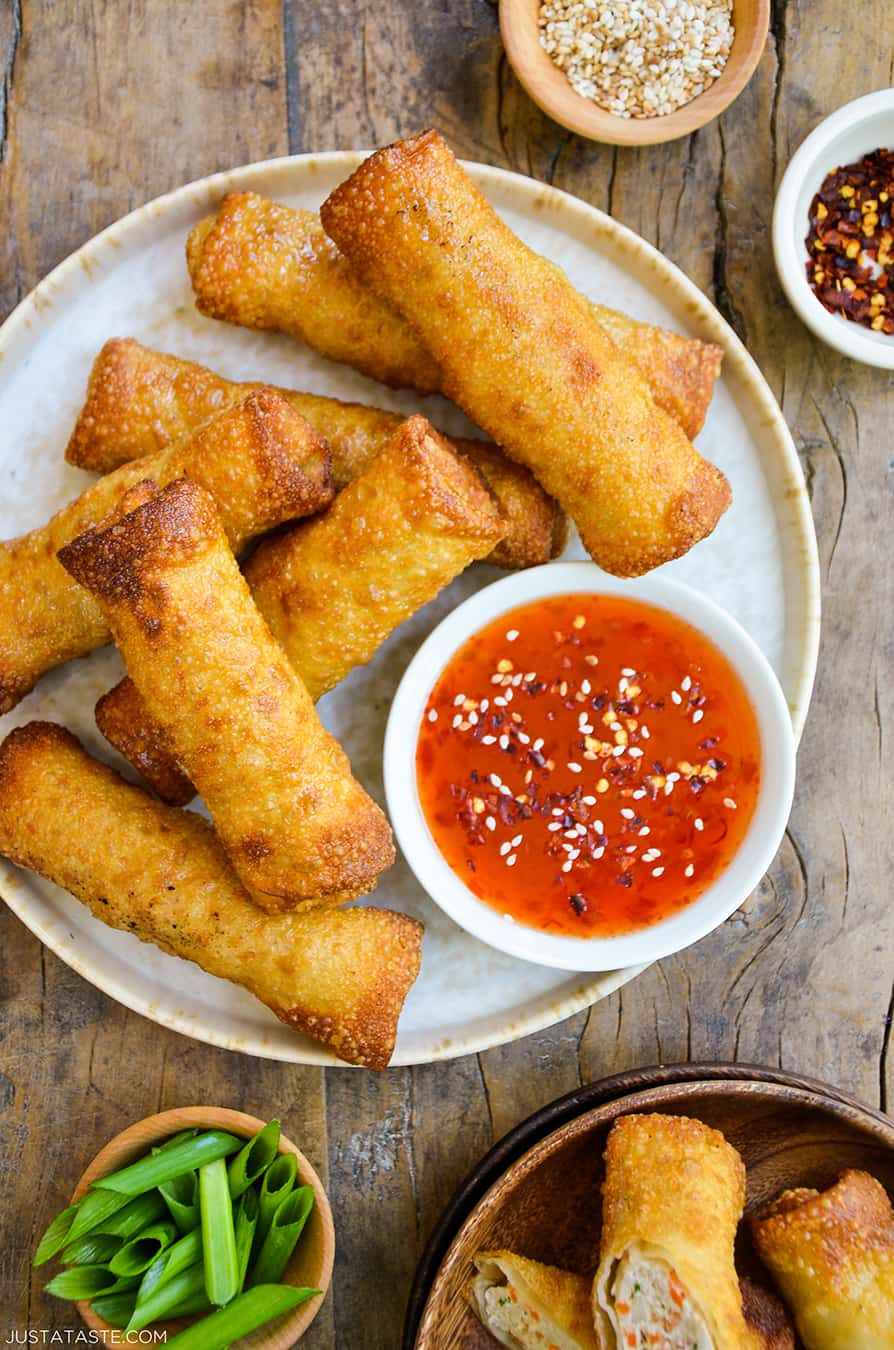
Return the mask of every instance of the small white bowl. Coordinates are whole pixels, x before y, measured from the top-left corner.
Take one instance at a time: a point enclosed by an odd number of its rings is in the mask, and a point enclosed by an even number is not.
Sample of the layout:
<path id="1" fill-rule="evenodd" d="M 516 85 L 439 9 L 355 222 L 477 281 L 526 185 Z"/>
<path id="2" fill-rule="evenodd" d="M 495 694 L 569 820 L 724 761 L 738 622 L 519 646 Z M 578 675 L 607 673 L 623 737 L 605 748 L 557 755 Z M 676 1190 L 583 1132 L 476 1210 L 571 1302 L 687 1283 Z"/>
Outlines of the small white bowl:
<path id="1" fill-rule="evenodd" d="M 876 148 L 894 148 L 894 88 L 872 93 L 846 104 L 818 125 L 803 142 L 788 165 L 777 194 L 773 218 L 773 249 L 780 281 L 793 308 L 808 327 L 827 344 L 847 356 L 876 367 L 894 370 L 894 336 L 881 333 L 827 311 L 810 288 L 804 269 L 809 256 L 805 241 L 809 228 L 808 211 L 813 197 L 830 171 L 857 161 Z"/>
<path id="2" fill-rule="evenodd" d="M 734 619 L 710 600 L 684 584 L 655 574 L 633 581 L 615 579 L 588 562 L 553 563 L 515 574 L 480 590 L 443 620 L 420 648 L 404 673 L 390 712 L 383 756 L 385 788 L 391 820 L 404 855 L 423 888 L 458 925 L 489 945 L 511 955 L 546 966 L 579 971 L 602 971 L 653 961 L 691 945 L 727 919 L 756 887 L 774 858 L 785 831 L 794 791 L 795 745 L 789 711 L 776 676 L 756 644 Z M 757 716 L 761 745 L 761 783 L 754 815 L 741 847 L 726 870 L 689 907 L 648 928 L 609 938 L 559 937 L 507 919 L 476 897 L 462 882 L 442 856 L 429 829 L 418 795 L 415 760 L 419 729 L 431 689 L 454 654 L 470 637 L 498 617 L 541 597 L 572 594 L 623 594 L 669 611 L 704 633 L 726 656 L 744 683 Z"/>

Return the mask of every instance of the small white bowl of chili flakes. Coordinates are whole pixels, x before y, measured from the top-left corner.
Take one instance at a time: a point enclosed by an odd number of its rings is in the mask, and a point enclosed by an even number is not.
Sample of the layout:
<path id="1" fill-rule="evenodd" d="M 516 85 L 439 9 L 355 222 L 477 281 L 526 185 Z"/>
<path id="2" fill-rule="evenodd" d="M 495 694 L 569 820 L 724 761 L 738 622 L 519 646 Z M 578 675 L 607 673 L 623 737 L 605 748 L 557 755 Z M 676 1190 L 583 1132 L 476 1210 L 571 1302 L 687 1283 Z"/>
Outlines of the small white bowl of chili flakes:
<path id="1" fill-rule="evenodd" d="M 530 569 L 483 588 L 437 626 L 408 666 L 391 708 L 384 749 L 385 785 L 391 819 L 405 858 L 428 895 L 466 931 L 503 952 L 544 965 L 579 971 L 607 970 L 652 961 L 688 946 L 718 926 L 744 901 L 765 874 L 783 837 L 794 790 L 795 748 L 789 712 L 775 674 L 747 632 L 713 602 L 681 583 L 655 575 L 633 581 L 611 578 L 591 563 L 569 562 Z"/>
<path id="2" fill-rule="evenodd" d="M 884 89 L 848 103 L 818 125 L 796 152 L 783 177 L 774 206 L 773 241 L 776 266 L 787 297 L 801 319 L 822 340 L 846 356 L 877 367 L 894 369 L 894 89 Z"/>

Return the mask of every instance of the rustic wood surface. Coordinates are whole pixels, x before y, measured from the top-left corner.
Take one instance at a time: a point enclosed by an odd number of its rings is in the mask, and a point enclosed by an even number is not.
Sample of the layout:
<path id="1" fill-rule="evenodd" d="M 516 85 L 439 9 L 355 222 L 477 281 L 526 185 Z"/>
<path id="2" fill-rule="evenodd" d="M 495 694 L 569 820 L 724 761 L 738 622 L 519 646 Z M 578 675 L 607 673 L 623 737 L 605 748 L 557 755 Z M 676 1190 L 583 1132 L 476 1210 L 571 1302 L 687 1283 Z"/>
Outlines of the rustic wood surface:
<path id="1" fill-rule="evenodd" d="M 771 263 L 770 226 L 774 188 L 794 148 L 820 118 L 850 98 L 894 83 L 889 0 L 776 0 L 769 43 L 750 86 L 723 118 L 684 141 L 632 152 L 583 142 L 546 119 L 521 90 L 504 60 L 491 0 L 208 0 L 200 6 L 165 0 L 0 0 L 0 217 L 2 221 L 1 316 L 51 268 L 96 231 L 145 200 L 204 173 L 276 154 L 378 144 L 434 123 L 462 155 L 532 174 L 607 210 L 660 247 L 710 294 L 753 352 L 783 405 L 803 459 L 818 529 L 825 600 L 823 649 L 790 830 L 768 878 L 737 916 L 696 948 L 662 963 L 594 1009 L 522 1042 L 450 1064 L 373 1075 L 271 1064 L 204 1047 L 148 1023 L 101 995 L 44 950 L 10 913 L 0 915 L 0 1341 L 13 1330 L 75 1327 L 69 1306 L 46 1300 L 28 1265 L 36 1237 L 99 1145 L 138 1116 L 202 1100 L 263 1115 L 274 1108 L 328 1183 L 339 1239 L 334 1291 L 303 1344 L 310 1350 L 389 1350 L 396 1346 L 413 1265 L 437 1214 L 460 1178 L 489 1144 L 531 1111 L 581 1082 L 633 1065 L 698 1058 L 758 1061 L 824 1077 L 884 1109 L 894 1070 L 888 1051 L 892 997 L 892 789 L 885 772 L 892 715 L 892 563 L 890 541 L 892 386 L 890 375 L 847 362 L 811 338 L 784 303 Z"/>

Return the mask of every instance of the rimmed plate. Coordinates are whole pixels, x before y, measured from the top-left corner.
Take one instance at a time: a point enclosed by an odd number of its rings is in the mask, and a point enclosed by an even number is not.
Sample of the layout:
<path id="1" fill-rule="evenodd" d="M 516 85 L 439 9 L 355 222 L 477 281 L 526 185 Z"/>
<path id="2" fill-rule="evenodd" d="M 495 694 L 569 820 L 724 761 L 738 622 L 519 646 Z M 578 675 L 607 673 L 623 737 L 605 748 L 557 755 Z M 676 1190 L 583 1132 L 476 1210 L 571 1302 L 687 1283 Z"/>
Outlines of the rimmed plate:
<path id="1" fill-rule="evenodd" d="M 472 1256 L 479 1250 L 507 1248 L 532 1258 L 584 1273 L 592 1272 L 597 1264 L 601 1221 L 600 1194 L 605 1143 L 611 1126 L 623 1114 L 655 1111 L 692 1117 L 720 1130 L 741 1155 L 747 1169 L 746 1217 L 762 1208 L 784 1189 L 808 1185 L 822 1189 L 833 1183 L 842 1169 L 852 1167 L 868 1170 L 894 1194 L 894 1121 L 825 1086 L 738 1077 L 737 1066 L 728 1066 L 729 1078 L 668 1082 L 606 1099 L 549 1130 L 498 1175 L 461 1223 L 436 1271 L 415 1335 L 407 1328 L 403 1345 L 420 1350 L 485 1350 L 494 1343 L 468 1307 L 463 1292 L 472 1271 Z M 743 1226 L 737 1242 L 737 1269 L 769 1285 Z"/>
<path id="2" fill-rule="evenodd" d="M 45 279 L 0 328 L 0 415 L 5 433 L 0 453 L 0 529 L 9 537 L 39 524 L 86 485 L 87 475 L 64 464 L 62 453 L 82 398 L 90 365 L 105 338 L 124 335 L 209 365 L 232 379 L 258 379 L 428 415 L 448 432 L 469 431 L 461 414 L 443 401 L 393 393 L 277 335 L 254 333 L 203 318 L 196 312 L 183 259 L 186 232 L 230 189 L 253 189 L 297 206 L 315 208 L 363 157 L 358 152 L 270 160 L 204 179 L 145 205 L 88 242 Z M 799 734 L 813 683 L 819 635 L 819 573 L 812 519 L 796 450 L 770 390 L 739 341 L 699 290 L 655 249 L 608 217 L 567 194 L 506 171 L 473 164 L 470 172 L 497 209 L 526 241 L 562 266 L 583 291 L 630 313 L 721 344 L 726 350 L 724 370 L 699 444 L 732 478 L 735 502 L 712 537 L 667 570 L 703 589 L 740 620 L 763 649 L 780 678 Z M 406 1004 L 393 1063 L 403 1065 L 448 1058 L 514 1040 L 560 1020 L 613 991 L 639 972 L 635 969 L 583 976 L 554 971 L 502 956 L 462 933 L 425 896 L 400 860 L 380 884 L 373 900 L 417 914 L 427 926 L 423 971 Z M 287 1062 L 335 1063 L 322 1049 L 288 1031 L 247 994 L 99 923 L 59 889 L 1 863 L 0 892 L 19 917 L 71 967 L 116 999 L 159 1023 L 211 1044 Z M 382 800 L 381 747 L 390 699 L 411 654 L 445 612 L 498 573 L 480 565 L 461 578 L 393 637 L 367 668 L 356 672 L 320 704 L 321 716 L 347 748 L 359 778 Z M 105 651 L 52 673 L 0 726 L 0 732 L 38 716 L 65 722 L 100 755 L 113 758 L 93 725 L 92 705 L 121 673 L 117 653 Z M 566 556 L 583 556 L 573 543 Z"/>

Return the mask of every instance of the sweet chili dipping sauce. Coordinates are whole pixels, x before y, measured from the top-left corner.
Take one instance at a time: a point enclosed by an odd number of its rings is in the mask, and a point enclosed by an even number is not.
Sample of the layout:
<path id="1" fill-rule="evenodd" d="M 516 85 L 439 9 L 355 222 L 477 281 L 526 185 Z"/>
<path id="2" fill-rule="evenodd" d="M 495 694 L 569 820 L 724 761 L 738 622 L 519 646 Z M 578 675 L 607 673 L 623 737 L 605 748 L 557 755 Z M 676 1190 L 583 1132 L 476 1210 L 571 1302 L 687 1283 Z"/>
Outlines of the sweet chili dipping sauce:
<path id="1" fill-rule="evenodd" d="M 429 696 L 419 734 L 415 764 L 421 804 L 435 843 L 448 863 L 475 895 L 509 918 L 559 936 L 614 936 L 651 925 L 694 901 L 730 862 L 742 841 L 754 811 L 760 782 L 760 742 L 755 714 L 737 673 L 713 643 L 685 622 L 662 609 L 616 595 L 569 595 L 542 599 L 512 611 L 474 635 L 454 656 Z"/>

